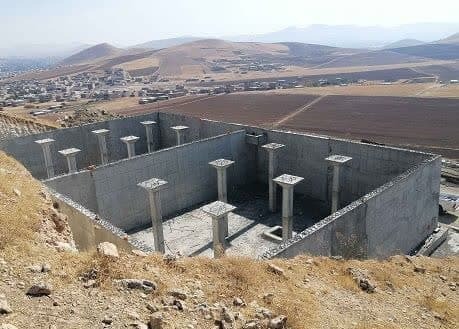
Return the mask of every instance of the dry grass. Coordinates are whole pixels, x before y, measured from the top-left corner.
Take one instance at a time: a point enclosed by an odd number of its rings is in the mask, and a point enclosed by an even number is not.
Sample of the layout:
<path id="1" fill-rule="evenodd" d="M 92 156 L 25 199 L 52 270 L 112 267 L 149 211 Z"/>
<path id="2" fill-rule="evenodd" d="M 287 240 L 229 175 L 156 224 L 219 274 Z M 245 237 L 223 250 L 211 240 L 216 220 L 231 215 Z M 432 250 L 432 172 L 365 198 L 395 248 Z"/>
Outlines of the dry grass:
<path id="1" fill-rule="evenodd" d="M 456 300 L 452 300 L 438 294 L 439 287 L 435 288 L 431 288 L 430 292 L 421 299 L 421 305 L 425 306 L 430 311 L 434 312 L 435 317 L 439 319 L 445 327 L 450 328 L 457 328 L 456 326 L 459 322 L 459 305 Z"/>
<path id="2" fill-rule="evenodd" d="M 18 166 L 15 160 L 9 157 L 3 156 L 0 159 L 0 217 L 1 221 L 0 230 L 0 249 L 4 249 L 8 247 L 15 248 L 13 247 L 21 246 L 23 242 L 32 239 L 34 235 L 38 232 L 40 225 L 40 216 L 41 206 L 43 199 L 40 194 L 41 188 L 40 184 L 32 179 L 31 175 L 25 170 L 18 171 Z"/>

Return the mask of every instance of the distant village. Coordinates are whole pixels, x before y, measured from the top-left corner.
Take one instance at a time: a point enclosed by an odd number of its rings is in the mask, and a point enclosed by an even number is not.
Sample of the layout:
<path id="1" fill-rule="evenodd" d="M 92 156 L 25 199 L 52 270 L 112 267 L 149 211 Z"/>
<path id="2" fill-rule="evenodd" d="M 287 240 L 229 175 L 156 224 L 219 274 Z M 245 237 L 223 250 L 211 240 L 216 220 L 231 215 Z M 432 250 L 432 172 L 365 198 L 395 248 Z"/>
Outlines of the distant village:
<path id="1" fill-rule="evenodd" d="M 115 68 L 99 72 L 86 72 L 70 76 L 63 76 L 44 81 L 32 80 L 26 80 L 16 81 L 0 84 L 0 108 L 24 106 L 31 109 L 30 115 L 40 115 L 57 111 L 65 105 L 79 100 L 98 101 L 110 100 L 122 97 L 139 97 L 139 104 L 151 103 L 188 95 L 205 94 L 218 94 L 245 91 L 256 91 L 277 89 L 296 88 L 306 86 L 318 86 L 332 84 L 348 84 L 346 80 L 338 78 L 332 80 L 322 79 L 306 82 L 304 78 L 272 79 L 264 79 L 260 81 L 233 82 L 222 84 L 215 82 L 210 75 L 200 79 L 185 79 L 182 84 L 173 84 L 167 79 L 156 76 L 138 77 L 131 77 L 129 73 L 121 68 Z M 266 66 L 253 64 L 247 66 L 246 70 L 264 70 Z M 34 111 L 39 103 L 49 103 L 52 102 L 59 103 L 51 105 L 47 108 L 39 105 L 39 110 Z"/>
<path id="2" fill-rule="evenodd" d="M 221 82 L 215 81 L 212 75 L 207 75 L 202 78 L 192 78 L 184 80 L 180 83 L 155 75 L 132 77 L 127 71 L 120 68 L 112 68 L 104 71 L 86 72 L 74 75 L 63 76 L 44 81 L 32 80 L 25 80 L 8 82 L 0 80 L 0 111 L 12 107 L 22 106 L 30 109 L 30 114 L 36 116 L 56 112 L 73 102 L 84 100 L 91 102 L 106 101 L 124 97 L 139 97 L 138 104 L 145 104 L 157 102 L 188 95 L 205 94 L 209 95 L 247 91 L 261 91 L 266 90 L 324 86 L 329 85 L 345 86 L 351 83 L 364 84 L 366 80 L 353 78 L 345 75 L 341 76 L 275 78 L 265 78 L 257 80 L 247 81 Z M 267 64 L 252 62 L 239 67 L 239 71 L 244 72 L 255 70 L 266 70 L 279 69 L 276 64 Z M 222 69 L 228 69 L 228 64 L 216 63 L 212 71 L 218 72 L 221 64 Z M 393 81 L 381 81 L 382 84 L 391 84 Z M 449 82 L 456 83 L 457 79 Z M 229 63 L 233 65 L 242 63 Z"/>

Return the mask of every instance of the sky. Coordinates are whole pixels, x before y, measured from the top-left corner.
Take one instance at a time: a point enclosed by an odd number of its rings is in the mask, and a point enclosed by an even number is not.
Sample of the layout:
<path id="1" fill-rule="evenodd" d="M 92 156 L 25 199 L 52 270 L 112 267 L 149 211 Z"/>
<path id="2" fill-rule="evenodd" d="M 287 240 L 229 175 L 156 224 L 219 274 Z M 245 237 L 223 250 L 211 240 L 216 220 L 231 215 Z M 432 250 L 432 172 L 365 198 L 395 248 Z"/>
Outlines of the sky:
<path id="1" fill-rule="evenodd" d="M 291 26 L 306 26 L 312 24 L 324 24 L 337 25 L 341 24 L 393 26 L 421 22 L 444 22 L 457 23 L 459 19 L 459 1 L 455 0 L 386 0 L 382 1 L 360 0 L 329 0 L 323 1 L 291 0 L 229 0 L 225 1 L 211 0 L 197 0 L 193 1 L 181 0 L 164 1 L 148 0 L 0 0 L 0 47 L 30 44 L 48 44 L 81 43 L 92 44 L 107 42 L 120 46 L 126 46 L 153 40 L 188 35 L 203 37 L 219 37 L 246 34 L 258 34 L 275 31 Z"/>

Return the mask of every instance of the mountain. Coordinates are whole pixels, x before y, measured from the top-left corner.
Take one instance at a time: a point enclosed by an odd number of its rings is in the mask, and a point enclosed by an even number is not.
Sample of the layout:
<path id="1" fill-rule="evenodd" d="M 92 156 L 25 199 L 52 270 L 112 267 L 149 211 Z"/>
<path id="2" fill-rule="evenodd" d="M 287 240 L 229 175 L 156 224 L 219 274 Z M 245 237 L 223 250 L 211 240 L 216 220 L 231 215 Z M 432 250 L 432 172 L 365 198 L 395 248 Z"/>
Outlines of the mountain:
<path id="1" fill-rule="evenodd" d="M 454 33 L 456 34 L 450 35 L 450 36 L 443 39 L 437 41 L 436 43 L 447 44 L 459 44 L 459 33 Z"/>
<path id="2" fill-rule="evenodd" d="M 384 46 L 383 49 L 388 49 L 405 47 L 416 46 L 420 45 L 425 43 L 425 42 L 415 39 L 403 39 L 398 41 L 390 43 Z"/>
<path id="3" fill-rule="evenodd" d="M 124 51 L 123 49 L 117 48 L 107 43 L 102 43 L 83 50 L 71 56 L 64 59 L 60 64 L 65 65 L 86 64 L 97 61 L 102 59 L 114 57 L 121 55 Z"/>
<path id="4" fill-rule="evenodd" d="M 445 37 L 453 31 L 459 31 L 459 23 L 421 23 L 417 24 L 410 24 L 393 27 L 369 26 L 341 25 L 322 25 L 318 24 L 305 27 L 291 27 L 278 31 L 270 33 L 255 35 L 245 35 L 228 38 L 233 41 L 274 42 L 296 42 L 318 44 L 341 47 L 362 48 L 368 48 L 381 47 L 387 44 L 403 39 L 407 39 L 426 40 L 431 42 Z"/>
<path id="5" fill-rule="evenodd" d="M 134 48 L 155 49 L 160 49 L 167 48 L 199 40 L 203 39 L 202 38 L 187 36 L 183 36 L 185 37 L 170 38 L 168 39 L 154 40 L 139 44 L 136 45 L 129 48 Z"/>
<path id="6" fill-rule="evenodd" d="M 390 49 L 390 51 L 405 55 L 421 57 L 442 60 L 450 60 L 459 59 L 459 43 L 456 44 L 452 43 L 431 43 L 415 46 Z"/>

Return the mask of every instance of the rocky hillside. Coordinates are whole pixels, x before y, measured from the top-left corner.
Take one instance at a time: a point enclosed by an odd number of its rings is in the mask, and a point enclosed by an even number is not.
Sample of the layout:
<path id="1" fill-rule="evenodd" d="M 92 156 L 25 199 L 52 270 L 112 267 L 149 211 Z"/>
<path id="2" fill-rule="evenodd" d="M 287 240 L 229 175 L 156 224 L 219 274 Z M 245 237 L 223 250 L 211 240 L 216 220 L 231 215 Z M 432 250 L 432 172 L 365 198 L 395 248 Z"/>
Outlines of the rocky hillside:
<path id="1" fill-rule="evenodd" d="M 458 328 L 459 296 L 458 289 L 459 263 L 457 258 L 437 259 L 399 256 L 383 261 L 360 261 L 302 256 L 291 260 L 258 261 L 242 258 L 228 258 L 220 259 L 163 257 L 157 254 L 147 255 L 140 252 L 124 253 L 106 243 L 100 245 L 99 252 L 79 253 L 75 250 L 66 217 L 55 208 L 41 184 L 32 178 L 26 170 L 14 160 L 0 152 L 0 328 L 191 328 Z"/>

